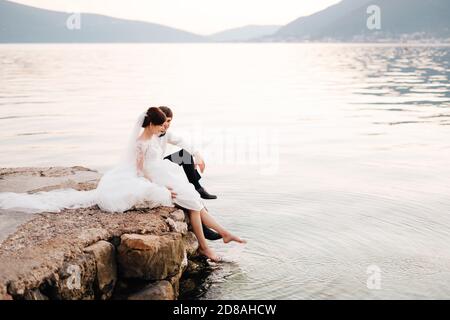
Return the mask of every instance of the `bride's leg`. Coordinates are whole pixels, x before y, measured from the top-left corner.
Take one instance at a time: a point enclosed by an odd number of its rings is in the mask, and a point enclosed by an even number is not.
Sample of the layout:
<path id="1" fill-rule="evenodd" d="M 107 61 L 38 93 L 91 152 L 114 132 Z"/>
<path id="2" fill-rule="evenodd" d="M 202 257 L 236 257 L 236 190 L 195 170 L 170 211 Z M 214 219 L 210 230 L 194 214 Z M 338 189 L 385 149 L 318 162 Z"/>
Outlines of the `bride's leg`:
<path id="1" fill-rule="evenodd" d="M 223 227 L 209 214 L 205 208 L 203 208 L 200 213 L 201 213 L 201 222 L 208 227 L 211 228 L 215 230 L 222 236 L 224 243 L 229 243 L 227 242 L 235 241 L 241 243 L 246 243 L 246 241 L 232 234 Z"/>
<path id="2" fill-rule="evenodd" d="M 201 217 L 201 213 L 198 211 L 191 210 L 189 211 L 190 215 L 190 220 L 194 234 L 195 234 L 199 243 L 199 252 L 209 258 L 213 261 L 220 261 L 220 257 L 211 249 L 209 248 L 203 232 Z"/>

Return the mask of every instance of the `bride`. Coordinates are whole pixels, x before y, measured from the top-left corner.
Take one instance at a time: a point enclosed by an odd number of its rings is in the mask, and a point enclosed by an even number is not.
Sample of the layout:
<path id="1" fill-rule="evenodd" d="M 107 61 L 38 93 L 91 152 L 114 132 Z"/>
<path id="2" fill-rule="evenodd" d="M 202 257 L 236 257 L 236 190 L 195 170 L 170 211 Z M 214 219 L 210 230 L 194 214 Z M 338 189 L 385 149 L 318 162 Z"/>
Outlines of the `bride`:
<path id="1" fill-rule="evenodd" d="M 33 194 L 21 193 L 0 193 L 0 209 L 6 209 L 33 213 L 44 212 L 59 212 L 64 209 L 85 208 L 95 205 L 108 212 L 123 212 L 139 205 L 143 205 L 152 208 L 162 205 L 167 206 L 180 206 L 189 212 L 192 228 L 199 242 L 199 253 L 218 263 L 221 259 L 208 245 L 203 233 L 202 224 L 217 231 L 223 238 L 224 243 L 235 241 L 239 243 L 246 243 L 242 239 L 232 234 L 220 225 L 207 211 L 198 193 L 192 184 L 190 184 L 180 166 L 164 158 L 164 153 L 166 140 L 159 137 L 165 130 L 164 125 L 167 116 L 158 108 L 152 107 L 139 117 L 132 132 L 125 157 L 121 163 L 102 177 L 96 189 L 89 191 L 79 191 L 72 189 L 58 190 Z"/>

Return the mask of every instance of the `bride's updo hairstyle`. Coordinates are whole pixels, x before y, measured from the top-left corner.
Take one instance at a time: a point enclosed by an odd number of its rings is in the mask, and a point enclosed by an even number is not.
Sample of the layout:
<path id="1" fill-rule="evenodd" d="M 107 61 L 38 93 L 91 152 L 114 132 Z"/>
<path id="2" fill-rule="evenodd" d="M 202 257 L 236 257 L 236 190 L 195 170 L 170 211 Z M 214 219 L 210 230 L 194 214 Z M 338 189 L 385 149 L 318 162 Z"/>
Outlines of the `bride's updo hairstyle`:
<path id="1" fill-rule="evenodd" d="M 144 119 L 142 126 L 144 128 L 152 124 L 156 125 L 160 125 L 164 124 L 166 120 L 166 116 L 165 115 L 159 108 L 155 107 L 150 107 L 152 108 L 149 108 Z"/>

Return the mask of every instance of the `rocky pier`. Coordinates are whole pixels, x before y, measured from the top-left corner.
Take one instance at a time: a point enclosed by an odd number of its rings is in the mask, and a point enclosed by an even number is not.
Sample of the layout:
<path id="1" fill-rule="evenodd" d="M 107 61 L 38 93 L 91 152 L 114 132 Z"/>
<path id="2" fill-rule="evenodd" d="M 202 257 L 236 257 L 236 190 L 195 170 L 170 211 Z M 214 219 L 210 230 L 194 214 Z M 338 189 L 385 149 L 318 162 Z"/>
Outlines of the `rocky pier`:
<path id="1" fill-rule="evenodd" d="M 197 255 L 198 243 L 194 234 L 190 231 L 188 216 L 180 209 L 164 207 L 154 209 L 138 208 L 122 213 L 109 213 L 101 211 L 97 206 L 85 209 L 65 210 L 59 213 L 43 213 L 24 216 L 13 212 L 0 212 L 0 300 L 92 300 L 96 299 L 171 300 L 178 299 L 180 292 L 180 279 L 191 271 L 195 273 L 207 267 L 207 263 Z M 35 192 L 66 188 L 73 188 L 79 190 L 89 190 L 95 188 L 101 176 L 98 172 L 83 167 L 53 168 L 38 168 L 0 169 L 0 192 Z"/>

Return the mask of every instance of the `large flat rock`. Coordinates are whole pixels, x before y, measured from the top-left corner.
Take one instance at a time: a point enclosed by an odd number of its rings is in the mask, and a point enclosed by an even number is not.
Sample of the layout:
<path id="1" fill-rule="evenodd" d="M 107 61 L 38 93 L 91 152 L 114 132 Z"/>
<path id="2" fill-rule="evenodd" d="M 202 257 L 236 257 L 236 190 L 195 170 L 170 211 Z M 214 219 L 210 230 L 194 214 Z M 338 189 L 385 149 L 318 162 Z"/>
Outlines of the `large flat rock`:
<path id="1" fill-rule="evenodd" d="M 78 166 L 67 168 L 67 167 L 23 168 L 0 168 L 0 192 L 12 192 L 23 193 L 28 192 L 33 193 L 41 191 L 47 191 L 64 188 L 72 188 L 78 190 L 89 190 L 95 188 L 102 174 L 87 168 Z M 15 232 L 20 225 L 34 218 L 36 216 L 19 212 L 0 210 L 0 243 L 10 235 Z"/>

